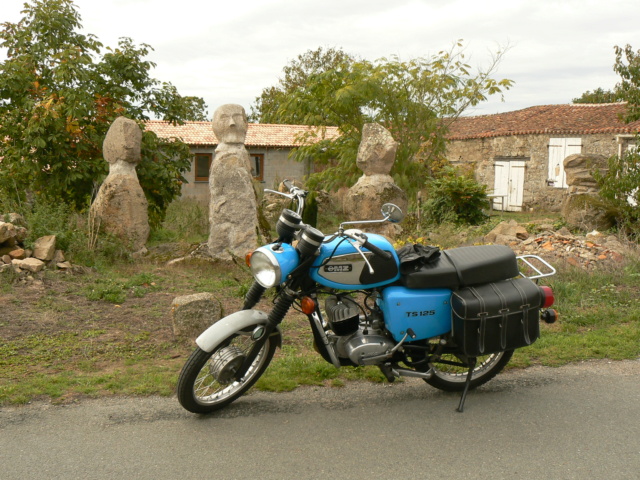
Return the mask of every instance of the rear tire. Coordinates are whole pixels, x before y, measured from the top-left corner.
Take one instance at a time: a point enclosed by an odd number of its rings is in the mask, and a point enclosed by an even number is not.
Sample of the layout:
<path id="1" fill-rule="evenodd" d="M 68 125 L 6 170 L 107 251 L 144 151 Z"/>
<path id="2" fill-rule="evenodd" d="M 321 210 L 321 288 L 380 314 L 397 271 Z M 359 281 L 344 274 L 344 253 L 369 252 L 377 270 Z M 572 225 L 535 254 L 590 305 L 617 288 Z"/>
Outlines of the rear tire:
<path id="1" fill-rule="evenodd" d="M 177 387 L 177 394 L 180 404 L 187 410 L 193 413 L 211 413 L 224 407 L 243 395 L 261 376 L 269 364 L 275 352 L 278 343 L 275 336 L 269 337 L 241 382 L 235 380 L 234 375 L 254 343 L 251 335 L 254 327 L 249 328 L 235 332 L 224 339 L 209 353 L 197 347 L 187 361 L 180 374 Z"/>
<path id="2" fill-rule="evenodd" d="M 464 390 L 466 380 L 468 372 L 468 368 L 433 362 L 428 365 L 433 369 L 433 376 L 425 381 L 429 384 L 434 387 L 444 391 L 455 392 L 459 392 Z M 478 357 L 476 366 L 470 383 L 469 390 L 473 389 L 487 382 L 496 376 L 499 372 L 503 370 L 513 355 L 514 350 L 509 350 L 501 352 Z M 445 360 L 461 362 L 460 358 L 452 354 L 444 354 L 440 357 Z"/>

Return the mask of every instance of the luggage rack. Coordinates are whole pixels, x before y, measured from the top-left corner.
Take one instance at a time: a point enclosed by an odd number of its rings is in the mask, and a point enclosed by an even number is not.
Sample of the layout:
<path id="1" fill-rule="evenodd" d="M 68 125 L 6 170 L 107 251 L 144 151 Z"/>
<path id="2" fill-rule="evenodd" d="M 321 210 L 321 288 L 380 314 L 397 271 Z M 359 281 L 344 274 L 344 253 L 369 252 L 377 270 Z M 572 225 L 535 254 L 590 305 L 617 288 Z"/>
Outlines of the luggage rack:
<path id="1" fill-rule="evenodd" d="M 550 265 L 547 261 L 536 255 L 522 255 L 516 257 L 518 261 L 523 263 L 530 270 L 526 273 L 536 272 L 534 275 L 525 274 L 520 268 L 520 263 L 519 266 L 519 272 L 522 277 L 532 280 L 552 276 L 556 274 L 556 269 Z"/>

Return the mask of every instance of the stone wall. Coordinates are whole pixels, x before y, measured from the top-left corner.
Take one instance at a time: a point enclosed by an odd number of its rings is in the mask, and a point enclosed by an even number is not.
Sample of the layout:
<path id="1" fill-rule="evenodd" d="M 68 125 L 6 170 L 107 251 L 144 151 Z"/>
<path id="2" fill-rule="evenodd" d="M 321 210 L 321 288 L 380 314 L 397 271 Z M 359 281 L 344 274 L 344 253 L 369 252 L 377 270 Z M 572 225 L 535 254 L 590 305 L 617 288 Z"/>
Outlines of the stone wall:
<path id="1" fill-rule="evenodd" d="M 519 135 L 461 140 L 454 140 L 449 143 L 447 157 L 452 164 L 459 166 L 470 166 L 474 171 L 477 180 L 488 186 L 488 191 L 493 191 L 494 186 L 495 168 L 494 163 L 496 159 L 524 160 L 526 164 L 523 206 L 523 210 L 529 209 L 551 211 L 559 211 L 567 190 L 547 185 L 550 138 L 582 138 L 582 153 L 603 155 L 607 157 L 617 154 L 619 146 L 615 134 L 571 135 L 537 135 Z"/>

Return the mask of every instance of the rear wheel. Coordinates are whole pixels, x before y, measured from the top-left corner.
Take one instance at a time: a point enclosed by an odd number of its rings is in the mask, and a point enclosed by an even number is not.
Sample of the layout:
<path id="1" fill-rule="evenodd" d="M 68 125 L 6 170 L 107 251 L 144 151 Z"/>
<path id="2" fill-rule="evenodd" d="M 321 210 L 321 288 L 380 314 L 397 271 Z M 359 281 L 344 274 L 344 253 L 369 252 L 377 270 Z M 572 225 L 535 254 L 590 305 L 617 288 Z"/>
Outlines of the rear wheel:
<path id="1" fill-rule="evenodd" d="M 468 367 L 452 365 L 435 361 L 429 364 L 433 372 L 431 378 L 424 380 L 433 387 L 446 391 L 461 391 L 464 389 L 468 371 Z M 496 376 L 507 365 L 513 354 L 513 349 L 501 352 L 477 357 L 477 362 L 473 372 L 472 379 L 469 388 L 473 389 L 487 382 Z M 452 354 L 442 354 L 439 359 L 455 363 L 466 363 L 466 359 Z"/>
<path id="2" fill-rule="evenodd" d="M 185 409 L 194 413 L 209 413 L 224 407 L 243 395 L 261 376 L 269 364 L 275 352 L 278 343 L 275 336 L 269 338 L 250 367 L 242 381 L 237 381 L 234 377 L 254 343 L 251 335 L 255 326 L 233 333 L 219 343 L 212 352 L 207 352 L 199 348 L 195 349 L 180 373 L 177 389 L 178 400 Z"/>

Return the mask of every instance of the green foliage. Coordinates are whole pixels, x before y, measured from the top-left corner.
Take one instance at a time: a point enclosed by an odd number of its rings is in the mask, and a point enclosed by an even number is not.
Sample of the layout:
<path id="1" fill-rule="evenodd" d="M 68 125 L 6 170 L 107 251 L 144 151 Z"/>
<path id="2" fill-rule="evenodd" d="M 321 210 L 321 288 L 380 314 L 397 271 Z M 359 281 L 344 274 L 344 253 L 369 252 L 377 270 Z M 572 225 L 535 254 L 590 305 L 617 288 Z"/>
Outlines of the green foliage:
<path id="1" fill-rule="evenodd" d="M 0 190 L 18 202 L 24 202 L 29 194 L 46 201 L 63 202 L 78 210 L 86 208 L 99 183 L 107 175 L 108 166 L 102 157 L 102 144 L 108 128 L 116 117 L 123 115 L 141 122 L 153 116 L 173 122 L 205 118 L 203 99 L 180 96 L 173 85 L 160 82 L 149 75 L 155 64 L 145 59 L 152 48 L 147 45 L 136 46 L 128 37 L 121 39 L 117 47 L 102 51 L 103 45 L 92 35 L 81 34 L 80 16 L 71 0 L 33 0 L 25 5 L 22 19 L 16 23 L 4 22 L 0 31 L 0 47 L 7 49 L 7 58 L 0 66 L 0 158 Z M 142 162 L 138 169 L 138 176 L 149 202 L 151 222 L 159 222 L 168 204 L 179 193 L 182 174 L 189 166 L 188 148 L 179 142 L 160 140 L 152 133 L 144 133 Z"/>
<path id="2" fill-rule="evenodd" d="M 305 208 L 302 216 L 302 220 L 304 224 L 310 225 L 315 228 L 317 226 L 318 214 L 318 205 L 316 197 L 316 192 L 312 191 L 306 199 L 305 204 Z"/>
<path id="3" fill-rule="evenodd" d="M 338 51 L 318 68 L 304 68 L 304 61 L 317 56 L 318 51 L 302 55 L 288 67 L 290 72 L 297 67 L 304 72 L 290 90 L 279 87 L 264 90 L 256 109 L 266 111 L 259 119 L 282 123 L 300 123 L 308 125 L 333 125 L 338 127 L 341 136 L 336 139 L 324 139 L 322 131 L 308 134 L 303 140 L 305 144 L 293 154 L 299 161 L 312 156 L 314 163 L 327 167 L 322 172 L 311 177 L 308 187 L 335 189 L 353 184 L 360 175 L 354 160 L 361 140 L 362 127 L 365 123 L 376 122 L 388 129 L 398 143 L 396 161 L 391 173 L 400 187 L 414 194 L 421 187 L 425 177 L 429 175 L 441 164 L 445 151 L 445 135 L 450 124 L 467 108 L 486 100 L 488 96 L 501 93 L 511 87 L 513 81 L 492 79 L 492 75 L 505 52 L 498 52 L 487 69 L 479 69 L 474 73 L 465 60 L 462 44 L 458 42 L 452 49 L 430 57 L 403 61 L 395 57 L 373 61 L 359 60 Z M 267 99 L 273 99 L 268 110 L 264 107 Z"/>
<path id="4" fill-rule="evenodd" d="M 617 46 L 614 47 L 616 54 L 616 62 L 614 66 L 614 71 L 620 76 L 621 80 L 616 88 L 620 93 L 621 98 L 628 102 L 628 111 L 624 121 L 631 122 L 640 119 L 640 49 L 635 53 L 630 45 L 626 45 L 624 48 Z"/>
<path id="5" fill-rule="evenodd" d="M 611 90 L 605 90 L 601 88 L 598 88 L 593 91 L 586 91 L 579 97 L 572 100 L 573 104 L 589 104 L 612 103 L 624 101 L 621 94 L 617 89 Z"/>
<path id="6" fill-rule="evenodd" d="M 150 236 L 150 241 L 156 241 L 161 242 L 182 240 L 191 243 L 199 243 L 207 240 L 209 233 L 208 212 L 206 207 L 196 200 L 187 198 L 180 198 L 175 200 L 168 206 L 166 215 L 161 225 L 152 230 Z"/>
<path id="7" fill-rule="evenodd" d="M 599 187 L 599 196 L 603 200 L 606 210 L 612 214 L 619 229 L 636 239 L 640 239 L 640 152 L 636 149 L 625 153 L 622 157 L 616 156 L 611 157 L 608 162 L 608 170 L 604 174 L 598 170 L 592 172 L 593 177 L 597 180 Z M 636 144 L 640 145 L 640 136 L 636 136 Z"/>
<path id="8" fill-rule="evenodd" d="M 424 204 L 422 210 L 425 221 L 436 224 L 447 223 L 477 225 L 485 221 L 488 217 L 484 212 L 488 207 L 488 200 L 486 190 L 486 185 L 479 184 L 472 176 L 461 174 L 457 169 L 450 167 L 445 167 L 439 175 L 428 180 L 426 184 L 426 195 L 428 199 Z"/>
<path id="9" fill-rule="evenodd" d="M 24 212 L 25 220 L 28 226 L 28 236 L 26 240 L 27 246 L 32 246 L 34 241 L 43 236 L 50 235 L 56 235 L 56 247 L 65 251 L 73 244 L 80 234 L 76 226 L 77 217 L 66 204 L 62 203 L 55 205 L 50 205 L 38 202 L 33 207 L 31 210 Z"/>
<path id="10" fill-rule="evenodd" d="M 283 68 L 283 76 L 279 80 L 277 85 L 264 89 L 259 97 L 255 98 L 255 104 L 251 106 L 251 113 L 249 117 L 249 121 L 264 123 L 306 124 L 306 113 L 290 110 L 285 113 L 280 111 L 282 104 L 286 102 L 287 97 L 299 89 L 307 86 L 311 77 L 354 61 L 353 57 L 340 49 L 332 48 L 324 49 L 320 47 L 315 50 L 310 50 L 300 55 Z M 317 112 L 314 125 L 319 126 L 323 125 L 328 126 L 333 125 L 328 117 L 323 117 L 323 112 Z M 282 120 L 286 115 L 286 121 Z"/>

